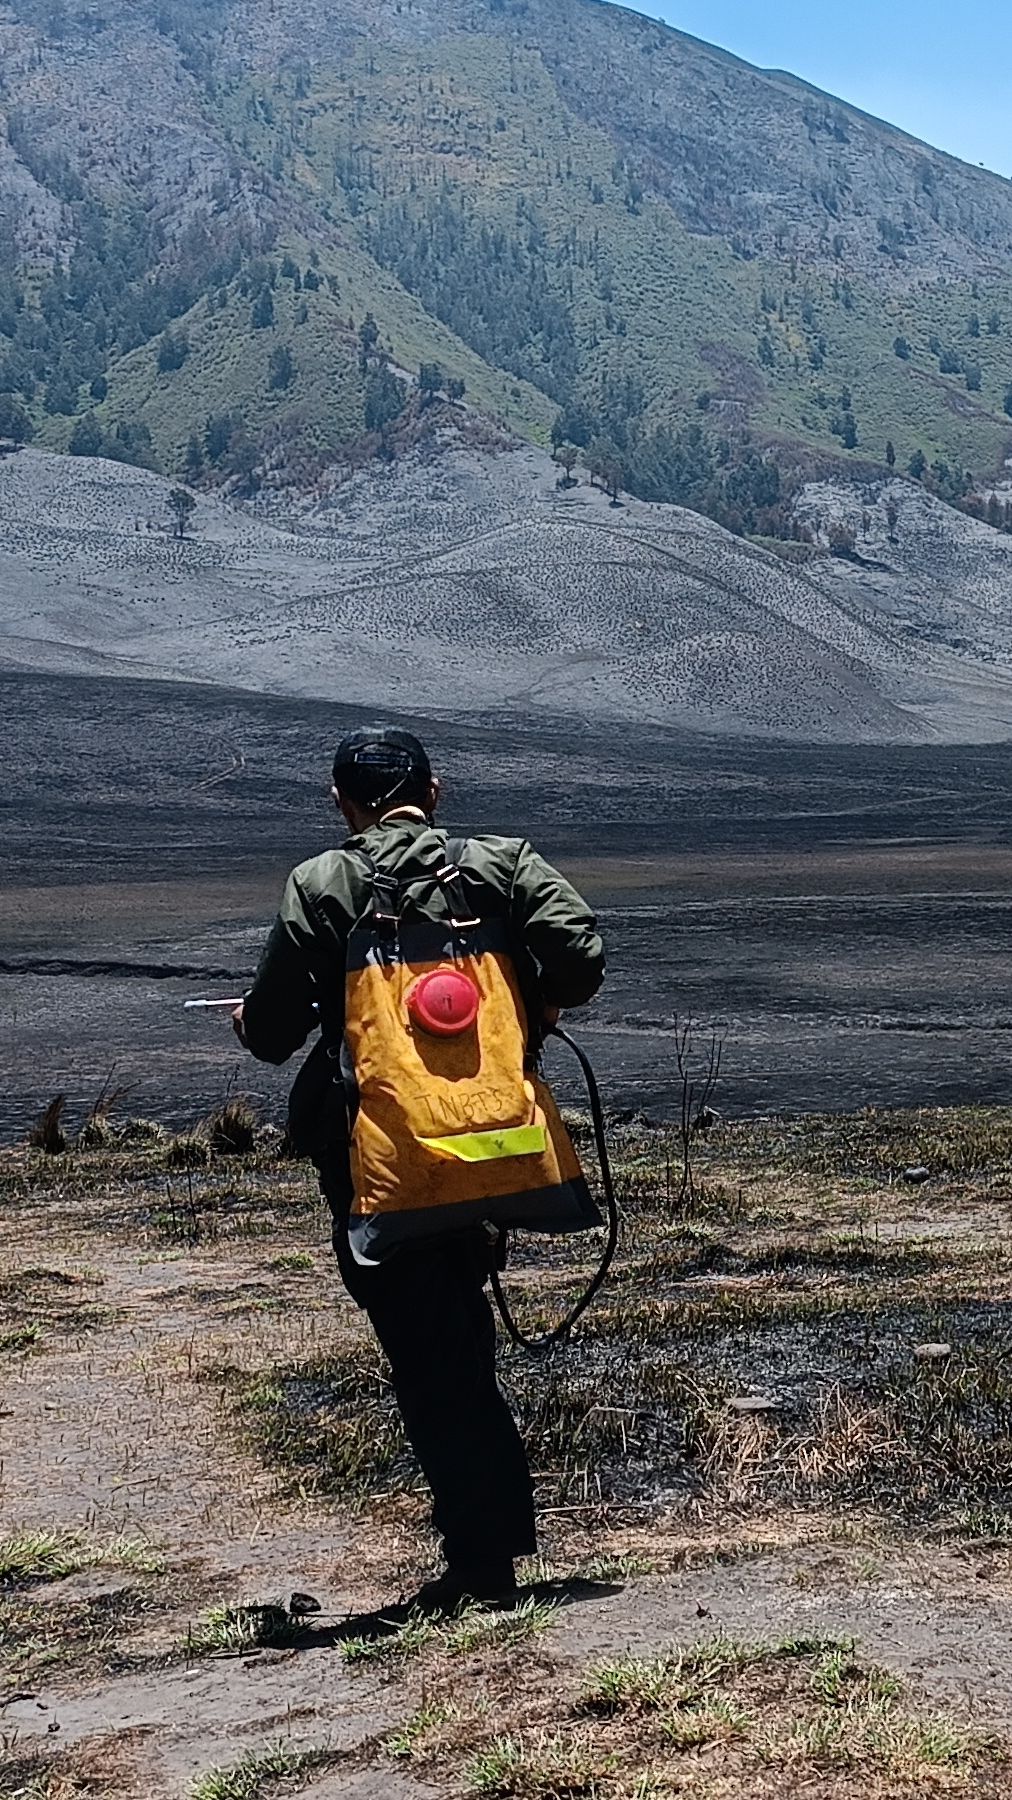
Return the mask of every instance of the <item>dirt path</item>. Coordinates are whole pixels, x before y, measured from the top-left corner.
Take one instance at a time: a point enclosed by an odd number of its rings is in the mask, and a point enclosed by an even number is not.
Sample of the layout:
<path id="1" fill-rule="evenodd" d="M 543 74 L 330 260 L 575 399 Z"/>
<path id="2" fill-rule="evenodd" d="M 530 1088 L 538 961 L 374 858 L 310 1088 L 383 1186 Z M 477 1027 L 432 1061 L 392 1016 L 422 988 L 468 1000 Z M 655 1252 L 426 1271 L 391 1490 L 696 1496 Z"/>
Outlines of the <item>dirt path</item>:
<path id="1" fill-rule="evenodd" d="M 103 1225 L 94 1205 L 52 1218 L 29 1206 L 0 1220 L 0 1273 L 40 1298 L 41 1339 L 4 1362 L 0 1535 L 52 1530 L 76 1532 L 102 1553 L 96 1565 L 29 1589 L 43 1636 L 79 1606 L 134 1604 L 148 1608 L 122 1639 L 107 1630 L 46 1659 L 35 1643 L 27 1677 L 8 1682 L 0 1723 L 8 1749 L 70 1753 L 96 1741 L 128 1751 L 134 1773 L 107 1791 L 137 1800 L 182 1800 L 206 1771 L 280 1740 L 293 1750 L 324 1747 L 341 1758 L 311 1784 L 318 1800 L 409 1800 L 426 1790 L 385 1755 L 381 1741 L 419 1706 L 425 1679 L 408 1661 L 385 1670 L 350 1666 L 326 1629 L 331 1622 L 389 1601 L 416 1576 L 426 1554 L 419 1504 L 393 1509 L 384 1539 L 334 1505 L 281 1499 L 272 1476 L 230 1437 L 209 1368 L 219 1362 L 253 1370 L 354 1339 L 362 1325 L 337 1286 L 318 1215 L 307 1209 L 263 1218 L 257 1233 L 184 1247 L 132 1240 L 122 1224 Z M 854 1638 L 862 1656 L 909 1679 L 918 1694 L 962 1717 L 1012 1729 L 1012 1671 L 1006 1651 L 1012 1615 L 1012 1556 L 1002 1545 L 903 1550 L 858 1521 L 845 1533 L 830 1520 L 729 1521 L 726 1532 L 682 1518 L 635 1532 L 587 1528 L 580 1553 L 634 1546 L 668 1572 L 608 1583 L 561 1610 L 543 1634 L 540 1653 L 570 1667 L 711 1639 Z M 315 1642 L 237 1654 L 186 1654 L 187 1639 L 215 1603 L 285 1602 L 294 1591 L 308 1591 L 324 1609 Z M 115 1548 L 125 1540 L 146 1545 L 165 1562 L 162 1573 L 139 1573 Z M 765 1531 L 767 1548 L 742 1548 Z"/>
<path id="2" fill-rule="evenodd" d="M 230 1762 L 248 1745 L 275 1736 L 352 1750 L 392 1720 L 395 1709 L 367 1678 L 351 1677 L 336 1654 L 265 1653 L 251 1662 L 228 1656 L 162 1666 L 157 1655 L 179 1645 L 210 1600 L 275 1599 L 308 1589 L 330 1615 L 340 1616 L 378 1599 L 348 1554 L 352 1536 L 335 1512 L 309 1520 L 277 1504 L 269 1475 L 238 1452 L 223 1430 L 216 1388 L 198 1378 L 202 1363 L 219 1355 L 256 1356 L 282 1333 L 277 1312 L 261 1312 L 269 1262 L 279 1245 L 197 1250 L 159 1261 L 89 1237 L 86 1264 L 50 1243 L 46 1267 L 81 1282 L 71 1293 L 88 1297 L 87 1329 L 74 1330 L 73 1314 L 43 1348 L 16 1360 L 4 1383 L 0 1535 L 56 1529 L 85 1532 L 89 1541 L 142 1540 L 165 1559 L 169 1597 L 156 1630 L 141 1641 L 151 1666 L 82 1684 L 60 1663 L 0 1713 L 5 1731 L 71 1746 L 96 1734 L 141 1734 L 153 1793 L 184 1794 L 190 1780 L 214 1762 Z M 322 1255 L 320 1293 L 300 1296 L 300 1326 L 283 1325 L 285 1342 L 323 1330 L 343 1328 L 350 1312 Z M 90 1570 L 33 1590 L 33 1600 L 61 1605 L 122 1590 L 124 1575 Z M 5 1273 L 31 1267 L 19 1227 L 17 1244 L 5 1243 Z M 294 1278 L 272 1275 L 275 1291 Z"/>

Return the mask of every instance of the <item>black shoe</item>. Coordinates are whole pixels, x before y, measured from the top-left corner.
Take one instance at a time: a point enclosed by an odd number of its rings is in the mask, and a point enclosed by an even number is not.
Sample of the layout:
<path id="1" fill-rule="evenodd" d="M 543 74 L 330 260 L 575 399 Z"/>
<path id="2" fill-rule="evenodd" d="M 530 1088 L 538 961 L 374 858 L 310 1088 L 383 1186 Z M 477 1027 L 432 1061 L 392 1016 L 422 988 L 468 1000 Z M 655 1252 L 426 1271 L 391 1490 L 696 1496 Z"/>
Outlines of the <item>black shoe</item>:
<path id="1" fill-rule="evenodd" d="M 514 1600 L 518 1591 L 512 1561 L 446 1569 L 441 1576 L 424 1584 L 406 1604 L 407 1611 L 432 1616 L 450 1616 L 471 1605 L 492 1606 Z"/>

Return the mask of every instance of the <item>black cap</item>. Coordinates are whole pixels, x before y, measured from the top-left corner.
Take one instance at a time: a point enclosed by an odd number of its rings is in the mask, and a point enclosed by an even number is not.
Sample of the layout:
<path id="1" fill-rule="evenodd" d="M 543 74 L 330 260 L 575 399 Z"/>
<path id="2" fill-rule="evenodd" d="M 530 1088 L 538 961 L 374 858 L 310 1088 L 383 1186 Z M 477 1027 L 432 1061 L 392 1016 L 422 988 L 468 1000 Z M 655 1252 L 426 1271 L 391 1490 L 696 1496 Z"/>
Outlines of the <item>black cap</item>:
<path id="1" fill-rule="evenodd" d="M 416 736 L 397 727 L 379 725 L 362 728 L 345 736 L 338 745 L 333 766 L 334 786 L 360 805 L 372 807 L 388 804 L 399 800 L 406 804 L 424 797 L 432 777 L 431 765 L 425 748 Z"/>

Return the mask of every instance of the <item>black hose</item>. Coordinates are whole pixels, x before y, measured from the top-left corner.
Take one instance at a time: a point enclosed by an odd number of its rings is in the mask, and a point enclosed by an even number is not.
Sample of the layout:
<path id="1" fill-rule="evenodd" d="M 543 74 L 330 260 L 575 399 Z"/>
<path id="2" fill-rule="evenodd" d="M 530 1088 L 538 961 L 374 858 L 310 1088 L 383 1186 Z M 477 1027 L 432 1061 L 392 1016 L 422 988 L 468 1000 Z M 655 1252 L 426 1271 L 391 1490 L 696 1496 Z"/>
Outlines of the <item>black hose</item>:
<path id="1" fill-rule="evenodd" d="M 550 1033 L 568 1046 L 578 1059 L 587 1085 L 608 1219 L 608 1236 L 601 1262 L 589 1286 L 560 1325 L 551 1332 L 539 1338 L 529 1338 L 518 1327 L 504 1295 L 498 1270 L 493 1271 L 491 1281 L 494 1297 L 505 1327 L 512 1341 L 527 1350 L 544 1350 L 567 1340 L 575 1325 L 596 1297 L 608 1276 L 617 1248 L 620 1223 L 607 1144 L 605 1121 L 599 1089 L 592 1065 L 583 1049 L 561 1027 L 555 1026 Z"/>

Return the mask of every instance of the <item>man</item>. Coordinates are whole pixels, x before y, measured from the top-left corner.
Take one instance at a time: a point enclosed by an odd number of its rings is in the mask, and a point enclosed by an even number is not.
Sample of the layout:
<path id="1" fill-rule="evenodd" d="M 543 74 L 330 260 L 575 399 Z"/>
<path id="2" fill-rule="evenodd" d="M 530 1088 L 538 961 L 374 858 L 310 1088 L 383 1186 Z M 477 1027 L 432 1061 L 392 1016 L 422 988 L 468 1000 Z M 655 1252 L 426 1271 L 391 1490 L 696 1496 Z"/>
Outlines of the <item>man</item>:
<path id="1" fill-rule="evenodd" d="M 405 1244 L 376 1264 L 357 1262 L 349 1244 L 348 1221 L 353 1199 L 343 1090 L 335 1080 L 344 1019 L 346 947 L 349 933 L 368 903 L 370 867 L 403 881 L 412 875 L 424 841 L 430 847 L 440 788 L 420 740 L 396 728 L 375 727 L 345 736 L 335 756 L 332 795 L 351 832 L 344 846 L 301 865 L 292 874 L 252 988 L 235 1017 L 236 1031 L 256 1058 L 278 1064 L 290 1058 L 319 1024 L 322 1039 L 295 1086 L 296 1111 L 307 1089 L 317 1125 L 306 1134 L 334 1217 L 334 1244 L 345 1285 L 367 1313 L 389 1361 L 404 1428 L 434 1497 L 433 1521 L 443 1537 L 446 1570 L 417 1594 L 414 1604 L 428 1611 L 452 1611 L 465 1600 L 494 1601 L 515 1591 L 514 1560 L 537 1549 L 532 1487 L 525 1449 L 495 1377 L 495 1322 L 485 1290 L 494 1260 L 494 1243 L 485 1227 Z M 561 1009 L 587 1003 L 603 980 L 604 956 L 593 915 L 574 889 L 523 841 L 486 836 L 469 841 L 465 877 L 474 912 L 505 918 L 527 1016 L 531 1051 L 535 1053 Z"/>

